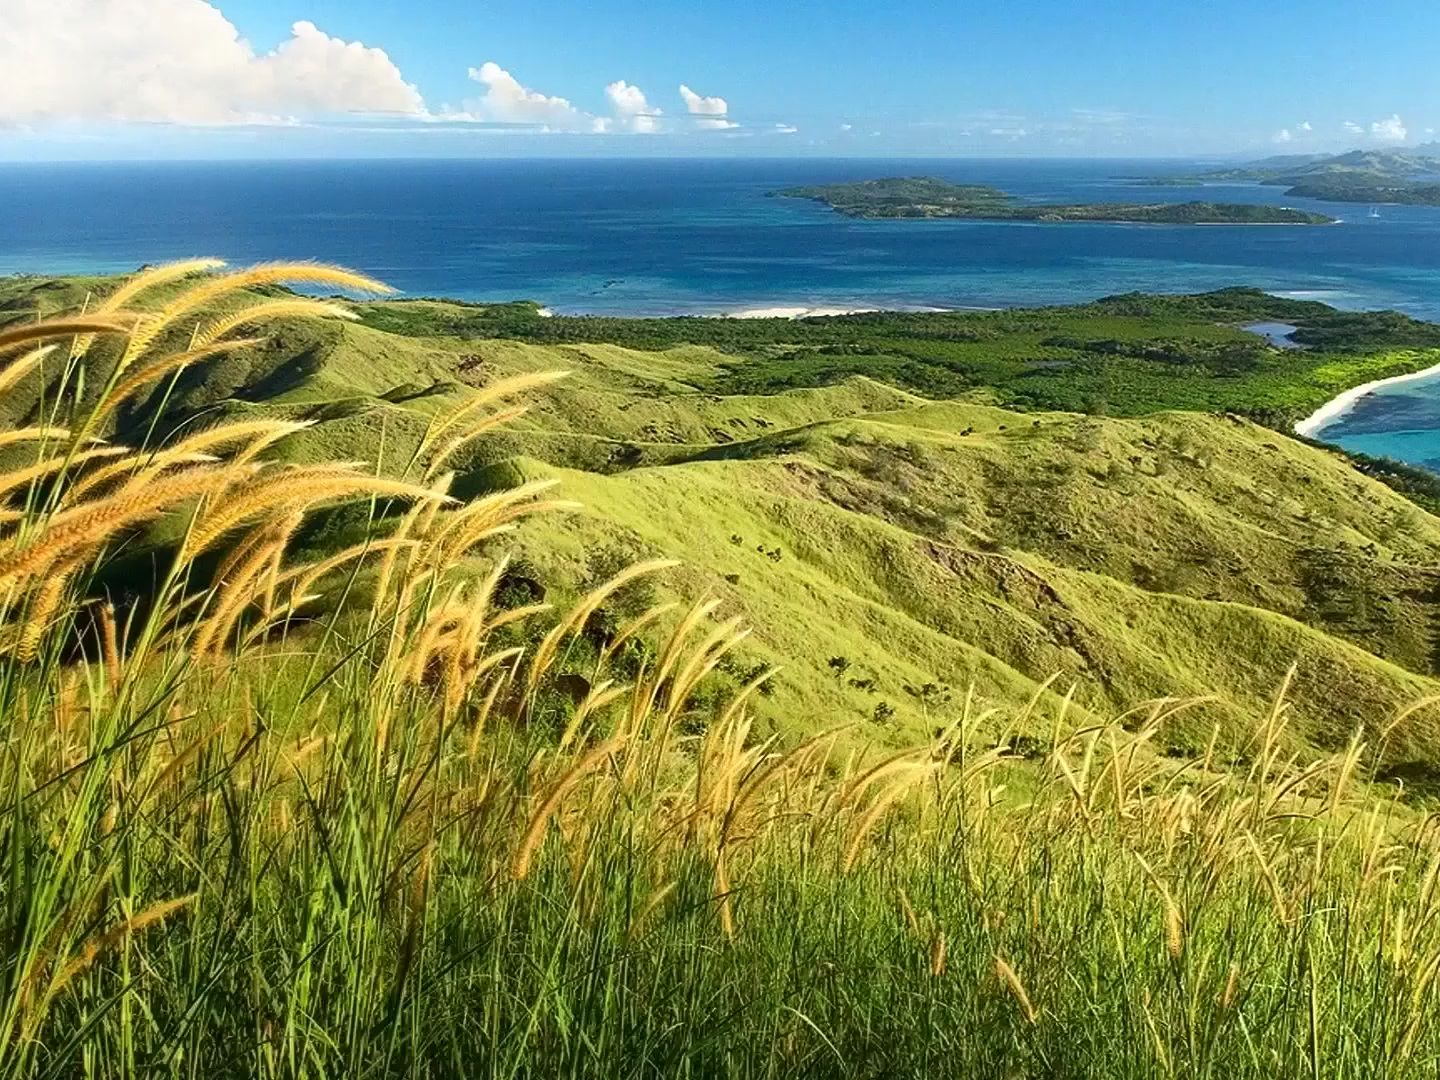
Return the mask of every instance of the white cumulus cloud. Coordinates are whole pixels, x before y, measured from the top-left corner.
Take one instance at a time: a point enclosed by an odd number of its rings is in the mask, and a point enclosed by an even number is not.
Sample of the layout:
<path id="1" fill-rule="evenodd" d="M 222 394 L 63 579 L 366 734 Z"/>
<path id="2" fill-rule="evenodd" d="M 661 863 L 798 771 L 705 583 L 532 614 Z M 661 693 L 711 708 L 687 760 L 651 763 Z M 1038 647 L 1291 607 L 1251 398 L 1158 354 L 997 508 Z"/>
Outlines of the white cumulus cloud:
<path id="1" fill-rule="evenodd" d="M 6 0 L 0 22 L 0 54 L 7 68 L 0 89 L 0 125 L 46 124 L 58 121 L 211 124 L 271 122 L 293 117 L 362 113 L 424 114 L 423 98 L 382 50 L 332 37 L 308 21 L 295 22 L 289 38 L 271 52 L 257 52 L 215 6 L 203 0 Z"/>
<path id="2" fill-rule="evenodd" d="M 728 114 L 728 104 L 724 98 L 717 96 L 702 96 L 683 83 L 679 88 L 680 95 L 686 106 L 687 110 L 691 115 L 712 116 L 724 116 Z"/>
<path id="3" fill-rule="evenodd" d="M 622 79 L 607 85 L 605 91 L 614 111 L 616 120 L 622 129 L 638 133 L 652 133 L 657 132 L 662 111 L 650 105 L 641 89 Z"/>
<path id="4" fill-rule="evenodd" d="M 388 130 L 401 130 L 392 120 L 408 120 L 405 130 L 438 130 L 447 124 L 513 128 L 539 132 L 641 134 L 680 130 L 638 87 L 622 78 L 603 87 L 607 106 L 589 111 L 565 97 L 534 90 L 494 60 L 468 70 L 480 91 L 457 106 L 432 109 L 382 48 L 334 37 L 311 21 L 295 21 L 288 36 L 273 48 L 252 46 L 220 9 L 226 0 L 0 0 L 0 131 L 38 131 L 57 124 L 145 123 L 195 126 L 319 122 L 364 116 L 385 118 Z M 679 87 L 689 130 L 736 128 L 724 99 Z"/>
<path id="5" fill-rule="evenodd" d="M 518 126 L 549 133 L 628 134 L 649 134 L 661 131 L 663 111 L 651 104 L 641 88 L 621 78 L 603 88 L 612 113 L 608 116 L 596 115 L 579 108 L 567 98 L 548 95 L 525 86 L 513 74 L 491 61 L 478 68 L 469 70 L 471 78 L 486 88 L 484 97 L 464 102 L 463 112 L 448 114 L 445 118 Z"/>
<path id="6" fill-rule="evenodd" d="M 1400 143 L 1405 141 L 1408 134 L 1407 130 L 1398 114 L 1394 114 L 1388 118 L 1373 122 L 1370 126 L 1371 137 L 1382 142 Z"/>
<path id="7" fill-rule="evenodd" d="M 1343 122 L 1342 127 L 1347 134 L 1354 135 L 1359 135 L 1364 134 L 1364 128 L 1360 125 L 1352 121 L 1347 121 Z"/>
<path id="8" fill-rule="evenodd" d="M 1302 121 L 1298 126 L 1298 130 L 1301 132 L 1308 133 L 1313 130 L 1311 122 L 1307 121 Z"/>
<path id="9" fill-rule="evenodd" d="M 1287 143 L 1293 140 L 1294 137 L 1290 129 L 1282 128 L 1273 137 L 1273 141 L 1277 143 Z"/>
<path id="10" fill-rule="evenodd" d="M 728 102 L 723 97 L 702 95 L 694 91 L 688 85 L 680 84 L 679 93 L 694 126 L 701 130 L 724 130 L 736 128 L 738 124 L 728 118 Z"/>
<path id="11" fill-rule="evenodd" d="M 479 68 L 469 68 L 469 78 L 486 88 L 482 97 L 464 102 L 467 115 L 485 121 L 534 127 L 548 131 L 590 131 L 605 130 L 605 123 L 577 108 L 566 98 L 547 95 L 524 86 L 511 73 L 492 61 L 488 61 Z"/>

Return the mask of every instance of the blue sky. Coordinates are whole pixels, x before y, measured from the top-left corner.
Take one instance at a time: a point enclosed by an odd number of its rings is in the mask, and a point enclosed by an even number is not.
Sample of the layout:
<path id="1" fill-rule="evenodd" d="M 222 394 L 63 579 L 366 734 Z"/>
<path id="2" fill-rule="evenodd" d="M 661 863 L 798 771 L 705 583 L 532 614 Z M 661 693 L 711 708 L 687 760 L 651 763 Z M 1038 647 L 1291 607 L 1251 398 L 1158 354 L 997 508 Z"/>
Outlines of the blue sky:
<path id="1" fill-rule="evenodd" d="M 1440 33 L 1440 4 L 1418 0 L 1238 2 L 1020 0 L 1006 4 L 924 0 L 733 0 L 725 5 L 624 0 L 7 0 L 0 41 L 8 79 L 0 92 L 0 155 L 6 158 L 588 154 L 1066 155 L 1129 156 L 1291 152 L 1426 142 L 1440 124 L 1440 87 L 1431 57 Z"/>

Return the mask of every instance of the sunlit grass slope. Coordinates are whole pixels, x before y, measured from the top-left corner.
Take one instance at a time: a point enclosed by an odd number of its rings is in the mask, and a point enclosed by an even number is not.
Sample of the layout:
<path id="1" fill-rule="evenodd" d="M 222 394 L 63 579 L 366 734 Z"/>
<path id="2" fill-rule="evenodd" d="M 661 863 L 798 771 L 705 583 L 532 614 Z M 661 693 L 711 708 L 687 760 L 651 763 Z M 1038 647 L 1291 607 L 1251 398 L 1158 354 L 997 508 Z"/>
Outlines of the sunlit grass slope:
<path id="1" fill-rule="evenodd" d="M 1354 723 L 1435 689 L 1440 521 L 1338 457 L 1236 416 L 1162 410 L 1131 419 L 996 408 L 997 389 L 980 385 L 942 403 L 849 369 L 855 349 L 828 344 L 851 320 L 714 328 L 714 319 L 645 324 L 670 337 L 649 347 L 465 337 L 484 309 L 405 302 L 355 307 L 366 323 L 278 320 L 257 343 L 201 360 L 117 413 L 117 428 L 177 438 L 200 417 L 308 423 L 275 451 L 295 462 L 356 461 L 393 476 L 406 468 L 432 419 L 505 376 L 561 368 L 571 376 L 504 428 L 457 452 L 455 490 L 465 497 L 520 478 L 560 476 L 592 510 L 572 522 L 550 517 L 521 534 L 523 565 L 509 575 L 573 595 L 628 556 L 678 557 L 685 592 L 718 596 L 726 612 L 745 613 L 755 632 L 727 677 L 737 681 L 764 660 L 785 665 L 759 707 L 762 723 L 781 729 L 813 728 L 812 716 L 861 721 L 879 738 L 902 741 L 928 729 L 936 702 L 973 682 L 990 700 L 1017 703 L 1056 673 L 1081 678 L 1077 704 L 1104 712 L 1167 693 L 1212 695 L 1216 700 L 1171 734 L 1174 752 L 1193 752 L 1213 714 L 1231 719 L 1251 714 L 1294 660 L 1300 665 L 1293 692 L 1303 731 L 1324 747 L 1345 739 Z M 1295 359 L 1216 319 L 1225 313 L 1146 312 L 1133 302 L 1123 310 L 1075 309 L 955 322 L 897 323 L 914 354 L 954 347 L 1072 371 L 1057 355 L 1085 340 L 1169 354 L 1191 347 L 1204 360 L 1184 378 L 1243 383 L 1211 367 L 1240 362 L 1223 349 L 1260 349 L 1255 368 L 1270 380 Z M 759 383 L 747 371 L 811 371 L 824 362 L 840 367 L 837 379 L 766 393 L 722 393 L 723 386 Z M 16 289 L 16 306 L 73 301 L 95 281 Z M 349 538 L 343 514 L 302 539 L 318 551 Z M 744 353 L 671 340 L 691 327 L 694 338 L 736 334 Z M 1321 364 L 1359 378 L 1374 361 L 1362 355 Z M 1432 760 L 1422 732 L 1401 757 Z M 224 304 L 285 300 L 269 289 Z M 599 336 L 626 337 L 612 320 L 595 320 Z M 1295 372 L 1298 387 L 1318 368 Z"/>
<path id="2" fill-rule="evenodd" d="M 304 263 L 235 272 L 168 266 L 76 301 L 76 320 L 0 325 L 0 613 L 0 1077 L 244 1077 L 1430 1077 L 1440 1068 L 1440 834 L 1422 799 L 1436 760 L 1431 680 L 1259 603 L 1206 598 L 1182 575 L 1166 590 L 1121 563 L 1192 531 L 1219 552 L 1205 588 L 1286 590 L 1302 560 L 1297 506 L 1336 552 L 1366 546 L 1401 581 L 1428 550 L 1435 524 L 1334 459 L 1243 422 L 1191 416 L 1117 422 L 920 401 L 865 381 L 744 405 L 758 435 L 706 442 L 693 433 L 740 403 L 694 390 L 680 368 L 709 362 L 704 353 L 499 347 L 479 386 L 453 379 L 420 395 L 372 392 L 401 370 L 462 374 L 456 343 L 400 345 L 344 325 L 344 309 L 267 294 L 278 279 L 371 289 L 366 278 Z M 585 428 L 648 403 L 683 436 L 651 442 Z M 1409 597 L 1396 626 L 1424 616 L 1424 598 Z M 565 392 L 541 360 L 574 369 Z M 1320 495 L 1351 497 L 1320 517 Z"/>

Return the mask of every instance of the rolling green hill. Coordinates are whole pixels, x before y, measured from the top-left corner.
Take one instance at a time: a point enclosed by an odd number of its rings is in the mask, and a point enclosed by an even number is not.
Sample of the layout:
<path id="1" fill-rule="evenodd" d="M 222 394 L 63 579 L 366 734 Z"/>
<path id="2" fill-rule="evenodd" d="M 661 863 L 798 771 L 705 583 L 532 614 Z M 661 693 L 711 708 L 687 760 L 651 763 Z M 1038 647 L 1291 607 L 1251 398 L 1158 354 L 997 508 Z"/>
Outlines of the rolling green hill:
<path id="1" fill-rule="evenodd" d="M 1352 315 L 1235 290 L 1196 298 L 1121 297 L 1077 308 L 956 315 L 884 315 L 798 321 L 550 319 L 526 305 L 475 306 L 415 301 L 357 305 L 358 323 L 284 324 L 267 342 L 197 364 L 118 419 L 119 428 L 169 438 L 220 416 L 280 416 L 313 422 L 278 449 L 293 460 L 357 460 L 394 473 L 409 459 L 429 415 L 510 373 L 564 369 L 572 374 L 513 425 L 460 457 L 455 491 L 467 496 L 519 478 L 555 475 L 586 510 L 522 528 L 514 579 L 577 592 L 634 558 L 661 553 L 684 561 L 660 588 L 683 596 L 710 592 L 756 631 L 727 674 L 735 683 L 769 662 L 784 668 L 761 708 L 762 725 L 817 727 L 853 720 L 899 742 L 929 727 L 973 689 L 978 707 L 1076 688 L 1076 709 L 1111 714 L 1163 696 L 1211 698 L 1166 727 L 1165 745 L 1179 755 L 1203 747 L 1216 723 L 1236 751 L 1293 663 L 1294 736 L 1323 747 L 1340 746 L 1358 725 L 1382 725 L 1399 707 L 1440 691 L 1440 520 L 1331 451 L 1296 440 L 1257 419 L 1282 427 L 1348 385 L 1432 364 L 1438 329 L 1393 315 Z M 17 314 L 75 304 L 103 282 L 28 280 L 0 286 L 0 304 Z M 1432 717 L 1422 711 L 1390 737 L 1389 763 L 1411 775 L 1437 761 Z M 1239 326 L 1263 317 L 1296 321 L 1305 350 L 1278 350 Z M 335 513 L 302 540 L 319 548 L 344 536 L 349 511 Z"/>
<path id="2" fill-rule="evenodd" d="M 1166 176 L 1147 181 L 1153 185 L 1168 186 L 1247 181 L 1288 188 L 1285 194 L 1325 201 L 1440 205 L 1440 185 L 1433 180 L 1440 168 L 1440 158 L 1435 157 L 1435 143 L 1413 149 L 1357 150 L 1335 155 L 1304 155 L 1275 157 L 1186 176 Z"/>

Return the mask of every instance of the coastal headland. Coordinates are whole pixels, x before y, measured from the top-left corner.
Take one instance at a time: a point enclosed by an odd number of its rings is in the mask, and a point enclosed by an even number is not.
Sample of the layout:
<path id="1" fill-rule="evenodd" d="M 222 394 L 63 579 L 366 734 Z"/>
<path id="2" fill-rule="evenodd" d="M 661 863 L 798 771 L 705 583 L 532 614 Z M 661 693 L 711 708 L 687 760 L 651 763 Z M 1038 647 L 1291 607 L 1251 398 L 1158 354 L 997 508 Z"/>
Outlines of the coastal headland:
<path id="1" fill-rule="evenodd" d="M 1333 217 L 1308 211 L 1250 203 L 1219 203 L 1215 202 L 1055 204 L 1023 202 L 993 186 L 956 184 L 932 177 L 893 177 L 855 182 L 786 188 L 773 193 L 781 197 L 815 200 L 849 217 L 876 219 L 962 219 L 1048 223 L 1083 222 L 1171 225 L 1316 225 L 1336 223 Z"/>

